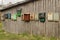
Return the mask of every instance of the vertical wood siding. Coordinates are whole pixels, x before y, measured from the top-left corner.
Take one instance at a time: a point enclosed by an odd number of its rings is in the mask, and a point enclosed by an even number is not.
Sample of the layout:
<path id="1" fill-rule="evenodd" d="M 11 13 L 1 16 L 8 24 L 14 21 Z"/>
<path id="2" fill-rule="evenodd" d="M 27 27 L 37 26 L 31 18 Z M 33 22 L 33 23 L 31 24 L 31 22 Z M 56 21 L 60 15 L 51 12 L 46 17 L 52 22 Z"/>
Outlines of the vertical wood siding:
<path id="1" fill-rule="evenodd" d="M 37 14 L 41 12 L 46 12 L 46 22 L 44 23 L 39 22 L 41 21 L 30 21 L 29 23 L 22 21 L 21 22 L 21 17 L 19 17 L 18 16 L 17 21 L 13 21 L 6 19 L 5 23 L 4 21 L 3 24 L 4 22 L 4 27 L 3 28 L 7 31 L 13 33 L 24 33 L 25 32 L 33 34 L 39 34 L 49 36 L 58 36 L 59 35 L 60 37 L 60 21 L 58 22 L 48 22 L 47 17 L 48 12 L 51 12 L 56 13 L 54 12 L 60 13 L 60 0 L 41 0 L 33 2 L 32 2 L 18 7 L 10 9 L 11 10 L 7 10 L 3 12 L 1 12 L 5 14 L 6 13 L 11 12 L 11 14 L 16 13 L 16 10 L 22 8 L 22 14 L 27 13 L 28 12 Z"/>

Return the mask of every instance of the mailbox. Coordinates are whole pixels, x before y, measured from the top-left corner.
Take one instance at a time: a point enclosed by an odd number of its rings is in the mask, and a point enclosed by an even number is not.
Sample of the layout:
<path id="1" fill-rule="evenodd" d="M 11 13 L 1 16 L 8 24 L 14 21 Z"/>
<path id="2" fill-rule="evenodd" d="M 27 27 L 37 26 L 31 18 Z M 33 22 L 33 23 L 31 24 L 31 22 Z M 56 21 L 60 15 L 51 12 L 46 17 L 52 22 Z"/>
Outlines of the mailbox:
<path id="1" fill-rule="evenodd" d="M 21 17 L 21 15 L 22 9 L 18 10 L 17 11 L 17 17 Z"/>
<path id="2" fill-rule="evenodd" d="M 29 22 L 30 20 L 30 14 L 24 14 L 24 21 Z"/>
<path id="3" fill-rule="evenodd" d="M 11 19 L 11 15 L 12 14 L 8 13 L 8 19 Z"/>
<path id="4" fill-rule="evenodd" d="M 12 14 L 11 17 L 12 20 L 16 21 L 17 19 L 17 14 Z"/>
<path id="5" fill-rule="evenodd" d="M 59 13 L 54 13 L 54 21 L 59 21 Z"/>
<path id="6" fill-rule="evenodd" d="M 51 13 L 48 13 L 48 21 L 53 21 L 54 20 L 53 17 L 53 13 L 49 12 Z"/>
<path id="7" fill-rule="evenodd" d="M 5 19 L 8 19 L 8 14 L 4 14 Z"/>
<path id="8" fill-rule="evenodd" d="M 34 13 L 31 13 L 30 16 L 30 20 L 33 21 L 35 17 Z"/>
<path id="9" fill-rule="evenodd" d="M 35 21 L 38 21 L 39 20 L 38 15 L 39 14 L 35 14 Z"/>
<path id="10" fill-rule="evenodd" d="M 1 14 L 1 20 L 4 21 L 5 19 L 4 14 Z"/>
<path id="11" fill-rule="evenodd" d="M 39 13 L 39 18 L 40 22 L 45 22 L 45 17 L 46 19 L 45 14 L 47 13 Z"/>

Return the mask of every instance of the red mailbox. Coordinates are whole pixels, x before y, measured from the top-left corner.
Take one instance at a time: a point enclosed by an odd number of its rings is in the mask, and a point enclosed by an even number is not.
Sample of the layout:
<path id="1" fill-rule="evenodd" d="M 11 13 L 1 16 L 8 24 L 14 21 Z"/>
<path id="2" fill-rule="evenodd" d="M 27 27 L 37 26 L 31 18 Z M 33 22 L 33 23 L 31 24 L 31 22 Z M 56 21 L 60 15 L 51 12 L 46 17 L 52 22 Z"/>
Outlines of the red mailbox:
<path id="1" fill-rule="evenodd" d="M 24 21 L 29 22 L 30 20 L 30 14 L 24 14 Z"/>

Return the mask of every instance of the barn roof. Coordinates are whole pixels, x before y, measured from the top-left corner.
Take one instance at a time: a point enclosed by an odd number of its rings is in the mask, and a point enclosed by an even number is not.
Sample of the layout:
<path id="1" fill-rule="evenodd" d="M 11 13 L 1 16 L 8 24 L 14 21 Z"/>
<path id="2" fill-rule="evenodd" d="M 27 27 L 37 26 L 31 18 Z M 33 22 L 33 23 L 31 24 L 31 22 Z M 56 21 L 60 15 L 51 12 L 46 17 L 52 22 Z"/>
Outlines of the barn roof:
<path id="1" fill-rule="evenodd" d="M 30 2 L 37 1 L 35 0 L 25 0 L 27 1 L 18 2 L 14 4 L 8 6 L 1 9 L 0 10 L 1 11 L 7 10 L 18 6 L 21 5 L 26 4 Z"/>

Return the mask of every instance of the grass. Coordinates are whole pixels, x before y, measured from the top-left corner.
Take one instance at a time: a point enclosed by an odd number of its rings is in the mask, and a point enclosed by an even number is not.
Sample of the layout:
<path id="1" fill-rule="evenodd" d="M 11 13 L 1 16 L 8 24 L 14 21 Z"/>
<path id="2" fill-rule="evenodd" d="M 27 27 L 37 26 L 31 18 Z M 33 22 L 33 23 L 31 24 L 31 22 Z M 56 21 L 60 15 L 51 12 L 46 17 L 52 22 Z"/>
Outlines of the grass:
<path id="1" fill-rule="evenodd" d="M 2 23 L 0 23 L 0 40 L 60 40 L 54 37 L 48 37 L 37 35 L 31 35 L 26 33 L 20 34 L 13 34 L 6 32 L 3 30 L 2 29 Z"/>

